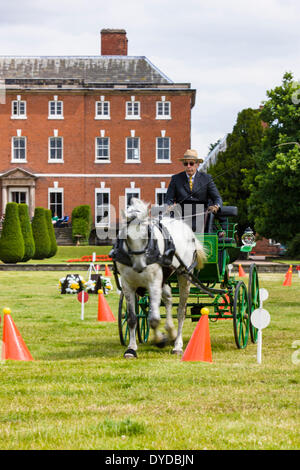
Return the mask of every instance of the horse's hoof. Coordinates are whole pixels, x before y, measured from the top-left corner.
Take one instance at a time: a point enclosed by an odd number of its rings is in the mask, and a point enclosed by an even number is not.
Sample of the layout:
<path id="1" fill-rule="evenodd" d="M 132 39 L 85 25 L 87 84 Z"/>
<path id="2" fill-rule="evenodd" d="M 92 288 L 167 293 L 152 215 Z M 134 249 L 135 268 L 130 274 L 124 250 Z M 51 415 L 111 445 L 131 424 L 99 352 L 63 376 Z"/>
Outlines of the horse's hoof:
<path id="1" fill-rule="evenodd" d="M 132 359 L 137 358 L 137 354 L 135 350 L 129 348 L 129 349 L 126 350 L 124 354 L 124 358 L 128 359 Z"/>
<path id="2" fill-rule="evenodd" d="M 161 339 L 161 340 L 155 343 L 155 347 L 156 345 L 157 347 L 162 349 L 163 348 L 167 346 L 165 345 L 167 345 L 169 341 L 168 342 L 168 337 L 164 335 Z"/>
<path id="3" fill-rule="evenodd" d="M 172 354 L 180 356 L 184 355 L 183 354 L 183 350 L 177 350 L 173 349 L 172 352 Z"/>

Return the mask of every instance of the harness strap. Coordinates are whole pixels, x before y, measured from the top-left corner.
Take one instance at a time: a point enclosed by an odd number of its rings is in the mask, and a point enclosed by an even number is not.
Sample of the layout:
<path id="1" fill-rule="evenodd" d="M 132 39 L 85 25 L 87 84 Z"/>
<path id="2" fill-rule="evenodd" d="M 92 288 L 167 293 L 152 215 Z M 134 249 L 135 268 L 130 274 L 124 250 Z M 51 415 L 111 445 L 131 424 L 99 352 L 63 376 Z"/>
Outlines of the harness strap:
<path id="1" fill-rule="evenodd" d="M 110 257 L 115 261 L 119 262 L 124 265 L 132 267 L 131 255 L 140 255 L 145 254 L 146 258 L 146 264 L 149 265 L 156 263 L 160 264 L 163 267 L 171 267 L 173 257 L 175 253 L 175 246 L 172 238 L 166 227 L 164 227 L 161 223 L 148 226 L 148 243 L 145 249 L 137 251 L 131 250 L 128 246 L 126 239 L 122 238 L 118 235 L 115 243 L 110 253 Z M 156 225 L 162 234 L 164 241 L 164 251 L 161 255 L 158 245 L 158 241 L 154 234 L 154 228 Z M 127 252 L 124 248 L 124 242 L 127 248 Z"/>
<path id="2" fill-rule="evenodd" d="M 181 259 L 177 253 L 175 253 L 175 255 L 179 262 L 182 268 L 183 268 L 181 273 L 179 270 L 179 274 L 181 274 L 187 277 L 190 281 L 193 284 L 201 290 L 208 295 L 213 298 L 215 293 L 220 294 L 224 294 L 227 292 L 225 291 L 226 290 L 209 288 L 203 285 L 203 283 L 190 271 L 189 270 L 190 268 L 186 266 L 182 259 Z"/>

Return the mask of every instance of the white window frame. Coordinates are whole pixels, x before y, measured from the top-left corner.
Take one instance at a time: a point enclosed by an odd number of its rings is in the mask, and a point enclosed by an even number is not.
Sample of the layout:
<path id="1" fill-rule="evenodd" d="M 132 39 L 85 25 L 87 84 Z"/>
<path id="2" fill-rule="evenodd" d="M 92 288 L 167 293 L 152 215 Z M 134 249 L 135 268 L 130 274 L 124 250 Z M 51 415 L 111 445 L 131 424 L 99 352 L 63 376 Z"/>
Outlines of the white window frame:
<path id="1" fill-rule="evenodd" d="M 141 107 L 140 105 L 140 101 L 127 101 L 126 104 L 126 115 L 125 119 L 130 120 L 137 120 L 141 119 L 140 112 Z M 138 112 L 136 115 L 135 112 L 135 105 L 137 108 Z M 130 113 L 129 110 L 130 105 L 132 107 L 132 111 Z"/>
<path id="2" fill-rule="evenodd" d="M 12 193 L 15 192 L 22 192 L 26 194 L 26 204 L 29 205 L 29 189 L 26 187 L 9 187 L 8 190 L 8 198 L 9 202 L 13 202 L 12 199 Z"/>
<path id="3" fill-rule="evenodd" d="M 127 137 L 125 143 L 125 163 L 141 163 L 140 146 L 140 138 L 138 137 Z M 128 159 L 128 139 L 137 139 L 138 143 L 138 152 L 139 158 L 137 159 Z"/>
<path id="4" fill-rule="evenodd" d="M 127 202 L 128 198 L 128 195 L 133 193 L 136 194 L 137 194 L 137 198 L 140 199 L 140 195 L 141 193 L 140 188 L 136 188 L 136 187 L 134 188 L 125 188 L 125 203 L 126 209 L 128 206 Z"/>
<path id="5" fill-rule="evenodd" d="M 109 137 L 101 136 L 97 136 L 95 139 L 95 163 L 110 163 L 110 139 Z M 100 158 L 97 156 L 98 144 L 97 145 L 98 139 L 107 139 L 108 141 L 108 157 L 106 158 Z"/>
<path id="6" fill-rule="evenodd" d="M 158 195 L 161 194 L 166 194 L 167 192 L 167 188 L 155 188 L 155 205 L 158 207 L 164 207 L 160 205 L 158 203 Z"/>
<path id="7" fill-rule="evenodd" d="M 156 104 L 156 119 L 160 120 L 164 120 L 171 119 L 171 102 L 169 101 L 157 101 Z M 163 113 L 161 114 L 159 114 L 159 106 L 161 105 L 163 109 L 162 108 Z M 167 114 L 165 110 L 166 104 L 168 104 L 169 110 L 169 111 Z"/>
<path id="8" fill-rule="evenodd" d="M 61 218 L 65 217 L 64 216 L 64 188 L 58 188 L 50 187 L 52 188 L 48 188 L 48 209 L 51 209 L 51 196 L 49 196 L 53 193 L 59 193 L 62 195 L 61 212 L 62 210 Z"/>
<path id="9" fill-rule="evenodd" d="M 27 119 L 27 102 L 24 100 L 13 100 L 12 102 L 11 115 L 11 119 Z M 20 114 L 20 105 L 23 104 L 24 106 L 24 114 Z M 14 114 L 14 105 L 17 104 L 17 114 Z"/>
<path id="10" fill-rule="evenodd" d="M 156 163 L 171 163 L 171 138 L 169 137 L 163 136 L 165 137 L 160 136 L 156 138 Z M 158 147 L 158 139 L 168 139 L 169 143 L 169 158 L 167 159 L 159 159 L 158 156 L 158 149 L 162 147 Z"/>
<path id="11" fill-rule="evenodd" d="M 27 163 L 27 137 L 21 136 L 13 136 L 11 142 L 11 162 L 14 163 L 18 163 L 22 162 L 23 163 Z M 14 149 L 15 151 L 14 143 L 15 139 L 24 139 L 25 143 L 25 158 L 23 159 L 18 158 L 14 158 Z"/>
<path id="12" fill-rule="evenodd" d="M 111 221 L 111 195 L 110 188 L 96 188 L 95 191 L 95 227 L 110 227 Z M 97 207 L 98 209 L 97 200 L 97 194 L 104 194 L 102 193 L 107 193 L 109 196 L 108 201 L 109 201 L 107 206 L 108 212 L 108 222 L 101 223 L 97 222 Z M 105 206 L 104 206 L 102 207 L 107 207 Z"/>
<path id="13" fill-rule="evenodd" d="M 96 101 L 95 104 L 95 119 L 98 120 L 109 120 L 110 118 L 110 102 L 108 101 Z M 108 107 L 108 114 L 105 114 L 103 113 L 104 109 L 104 105 L 107 105 Z M 100 115 L 98 112 L 98 105 L 101 105 L 102 111 L 102 112 Z"/>
<path id="14" fill-rule="evenodd" d="M 64 108 L 63 104 L 64 104 L 62 100 L 49 100 L 48 105 L 48 119 L 53 119 L 51 120 L 60 119 L 64 119 Z M 50 113 L 51 109 L 51 103 L 55 103 L 55 114 L 52 114 Z M 60 103 L 61 103 L 61 114 L 58 114 L 57 111 L 57 104 Z"/>
<path id="15" fill-rule="evenodd" d="M 59 136 L 50 136 L 48 140 L 48 163 L 64 163 L 64 144 L 63 137 Z M 62 158 L 58 159 L 60 158 L 51 159 L 51 147 L 50 145 L 51 139 L 61 139 L 62 144 L 61 148 L 62 154 Z"/>

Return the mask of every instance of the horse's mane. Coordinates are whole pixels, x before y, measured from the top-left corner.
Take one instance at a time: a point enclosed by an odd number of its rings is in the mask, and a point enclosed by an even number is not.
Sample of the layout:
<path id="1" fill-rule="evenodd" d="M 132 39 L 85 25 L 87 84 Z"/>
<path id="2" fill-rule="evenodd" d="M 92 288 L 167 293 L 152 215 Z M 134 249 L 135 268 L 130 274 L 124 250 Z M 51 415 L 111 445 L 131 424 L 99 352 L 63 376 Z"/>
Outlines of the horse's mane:
<path id="1" fill-rule="evenodd" d="M 136 218 L 140 221 L 147 219 L 148 215 L 148 211 L 149 203 L 146 203 L 140 199 L 132 197 L 134 198 L 131 199 L 131 203 L 125 212 L 125 217 L 128 219 Z"/>

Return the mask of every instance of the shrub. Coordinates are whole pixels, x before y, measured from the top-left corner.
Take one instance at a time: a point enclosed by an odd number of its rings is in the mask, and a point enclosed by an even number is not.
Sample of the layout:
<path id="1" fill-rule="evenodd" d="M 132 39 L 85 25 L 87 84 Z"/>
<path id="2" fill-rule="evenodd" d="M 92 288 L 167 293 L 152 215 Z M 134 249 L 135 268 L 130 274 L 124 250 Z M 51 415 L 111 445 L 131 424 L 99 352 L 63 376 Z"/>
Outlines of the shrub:
<path id="1" fill-rule="evenodd" d="M 18 210 L 21 227 L 24 243 L 24 248 L 25 252 L 22 261 L 26 261 L 30 260 L 34 256 L 35 250 L 35 244 L 32 231 L 28 208 L 27 204 L 18 204 Z"/>
<path id="2" fill-rule="evenodd" d="M 19 217 L 18 204 L 13 202 L 6 205 L 5 218 L 3 223 L 3 227 L 0 242 L 0 259 L 5 263 L 16 263 L 22 261 L 25 252 L 24 243 Z"/>
<path id="3" fill-rule="evenodd" d="M 46 221 L 49 235 L 50 241 L 50 252 L 48 258 L 52 257 L 56 254 L 57 250 L 57 245 L 54 227 L 52 221 L 52 213 L 50 209 L 46 209 L 45 212 Z"/>
<path id="4" fill-rule="evenodd" d="M 293 258 L 296 257 L 300 257 L 300 233 L 298 233 L 291 241 L 288 245 L 288 256 Z"/>
<path id="5" fill-rule="evenodd" d="M 50 239 L 47 226 L 45 214 L 45 209 L 38 206 L 35 210 L 34 216 L 32 222 L 32 227 L 33 235 L 35 243 L 35 251 L 33 259 L 43 259 L 49 257 L 51 246 Z"/>
<path id="6" fill-rule="evenodd" d="M 88 205 L 82 205 L 74 208 L 72 212 L 72 236 L 74 243 L 76 240 L 76 235 L 81 235 L 83 241 L 88 242 L 90 235 L 92 226 L 92 222 L 91 207 Z"/>

